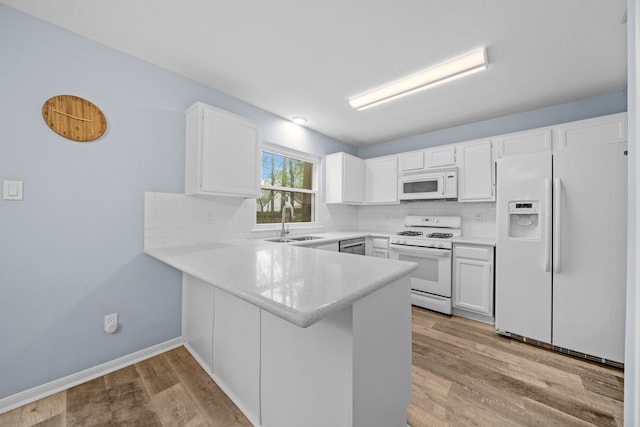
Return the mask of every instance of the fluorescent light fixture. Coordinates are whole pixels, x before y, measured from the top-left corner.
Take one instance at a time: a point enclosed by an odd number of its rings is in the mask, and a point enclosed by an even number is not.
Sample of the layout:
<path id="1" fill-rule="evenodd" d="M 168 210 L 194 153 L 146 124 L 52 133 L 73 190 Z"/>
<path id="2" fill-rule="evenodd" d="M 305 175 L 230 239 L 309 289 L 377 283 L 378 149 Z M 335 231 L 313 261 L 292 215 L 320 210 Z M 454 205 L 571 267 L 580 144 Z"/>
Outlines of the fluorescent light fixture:
<path id="1" fill-rule="evenodd" d="M 307 120 L 306 118 L 302 117 L 294 117 L 290 120 L 294 123 L 298 125 L 302 125 L 306 124 Z"/>
<path id="2" fill-rule="evenodd" d="M 481 49 L 434 67 L 425 70 L 410 76 L 396 81 L 372 91 L 349 99 L 349 102 L 354 109 L 361 110 L 404 96 L 414 93 L 421 90 L 481 71 L 487 68 L 487 60 L 486 47 Z"/>

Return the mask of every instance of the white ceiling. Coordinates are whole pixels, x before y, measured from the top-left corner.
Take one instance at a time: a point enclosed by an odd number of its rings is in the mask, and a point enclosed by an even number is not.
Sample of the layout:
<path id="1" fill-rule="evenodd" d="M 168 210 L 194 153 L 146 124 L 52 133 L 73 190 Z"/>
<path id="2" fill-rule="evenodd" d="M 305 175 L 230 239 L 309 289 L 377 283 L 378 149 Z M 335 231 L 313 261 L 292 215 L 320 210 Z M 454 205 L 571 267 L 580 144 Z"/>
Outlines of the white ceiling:
<path id="1" fill-rule="evenodd" d="M 626 47 L 625 0 L 233 0 L 0 0 L 8 5 L 96 41 L 188 77 L 285 118 L 304 115 L 308 120 L 308 127 L 358 147 L 412 135 L 622 90 L 626 87 Z M 486 45 L 490 65 L 486 71 L 363 111 L 355 111 L 348 105 L 347 98 L 453 58 Z"/>

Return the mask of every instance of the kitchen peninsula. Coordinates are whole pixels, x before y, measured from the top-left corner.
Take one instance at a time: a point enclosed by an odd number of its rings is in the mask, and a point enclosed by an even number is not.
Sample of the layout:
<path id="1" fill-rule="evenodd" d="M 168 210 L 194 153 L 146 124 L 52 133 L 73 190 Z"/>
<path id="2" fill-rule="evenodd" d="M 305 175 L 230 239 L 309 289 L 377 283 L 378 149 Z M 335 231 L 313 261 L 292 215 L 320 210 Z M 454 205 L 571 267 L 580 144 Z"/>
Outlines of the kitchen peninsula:
<path id="1" fill-rule="evenodd" d="M 307 426 L 406 426 L 406 410 L 411 398 L 411 334 L 409 273 L 416 268 L 415 264 L 273 243 L 245 241 L 197 246 L 146 249 L 145 253 L 183 271 L 183 313 L 182 328 L 185 345 L 207 372 L 255 425 L 268 427 Z"/>

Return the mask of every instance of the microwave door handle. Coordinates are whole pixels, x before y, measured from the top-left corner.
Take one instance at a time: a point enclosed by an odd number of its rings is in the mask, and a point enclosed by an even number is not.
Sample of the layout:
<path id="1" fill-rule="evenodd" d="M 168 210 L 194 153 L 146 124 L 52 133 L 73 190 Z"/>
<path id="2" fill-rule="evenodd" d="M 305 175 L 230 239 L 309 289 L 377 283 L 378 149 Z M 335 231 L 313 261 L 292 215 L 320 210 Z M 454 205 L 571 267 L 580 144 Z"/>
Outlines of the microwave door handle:
<path id="1" fill-rule="evenodd" d="M 441 191 L 440 192 L 440 193 L 443 197 L 445 194 L 445 188 L 444 181 L 444 177 L 440 176 L 437 178 L 439 187 Z"/>

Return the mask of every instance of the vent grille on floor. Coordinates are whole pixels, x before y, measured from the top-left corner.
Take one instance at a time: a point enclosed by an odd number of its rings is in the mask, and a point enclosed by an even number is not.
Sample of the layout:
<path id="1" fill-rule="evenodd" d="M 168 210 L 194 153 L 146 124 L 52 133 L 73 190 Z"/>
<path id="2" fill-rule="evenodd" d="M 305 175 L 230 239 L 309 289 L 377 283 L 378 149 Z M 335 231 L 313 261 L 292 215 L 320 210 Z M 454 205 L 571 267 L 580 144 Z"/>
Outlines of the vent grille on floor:
<path id="1" fill-rule="evenodd" d="M 622 369 L 624 369 L 624 363 L 622 363 L 584 353 L 579 352 L 550 344 L 545 342 L 526 337 L 505 331 L 499 331 L 498 333 L 504 336 L 508 336 L 512 339 L 532 345 L 579 358 L 611 366 Z"/>

